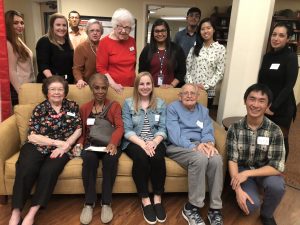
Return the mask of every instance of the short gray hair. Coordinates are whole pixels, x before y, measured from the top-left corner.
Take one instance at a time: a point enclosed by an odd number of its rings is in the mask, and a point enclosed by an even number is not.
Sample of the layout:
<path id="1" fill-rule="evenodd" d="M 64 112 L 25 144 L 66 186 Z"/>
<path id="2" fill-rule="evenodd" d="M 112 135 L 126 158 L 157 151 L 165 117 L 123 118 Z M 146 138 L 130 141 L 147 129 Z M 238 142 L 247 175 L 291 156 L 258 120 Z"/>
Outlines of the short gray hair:
<path id="1" fill-rule="evenodd" d="M 101 34 L 103 34 L 103 27 L 101 22 L 95 19 L 90 19 L 87 21 L 86 28 L 86 32 L 88 35 L 88 31 L 91 25 L 96 24 L 98 24 L 100 27 Z"/>
<path id="2" fill-rule="evenodd" d="M 131 25 L 131 29 L 133 27 L 135 23 L 133 15 L 127 9 L 123 8 L 119 8 L 114 12 L 111 21 L 113 29 L 114 28 L 116 28 L 120 21 L 129 21 Z"/>

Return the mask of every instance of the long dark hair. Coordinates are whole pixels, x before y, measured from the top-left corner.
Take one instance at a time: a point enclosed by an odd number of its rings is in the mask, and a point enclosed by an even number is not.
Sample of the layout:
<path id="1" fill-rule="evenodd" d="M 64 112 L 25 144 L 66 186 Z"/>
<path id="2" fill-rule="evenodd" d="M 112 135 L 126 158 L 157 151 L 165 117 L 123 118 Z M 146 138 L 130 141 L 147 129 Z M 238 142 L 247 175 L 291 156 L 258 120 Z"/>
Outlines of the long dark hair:
<path id="1" fill-rule="evenodd" d="M 21 60 L 25 60 L 30 57 L 29 53 L 24 45 L 20 40 L 13 27 L 14 21 L 14 16 L 16 16 L 21 17 L 24 21 L 23 15 L 19 12 L 14 10 L 10 10 L 5 13 L 6 37 L 8 42 L 9 41 L 11 44 L 14 52 L 17 53 Z"/>
<path id="2" fill-rule="evenodd" d="M 155 27 L 163 25 L 166 28 L 167 32 L 167 37 L 165 41 L 166 51 L 166 55 L 168 59 L 168 63 L 167 68 L 170 72 L 172 70 L 171 68 L 176 66 L 172 64 L 176 63 L 175 62 L 175 52 L 172 48 L 171 46 L 170 29 L 168 24 L 165 20 L 161 19 L 157 19 L 153 24 L 151 31 L 151 35 L 150 42 L 149 47 L 150 45 L 150 50 L 148 53 L 148 61 L 151 62 L 154 52 L 155 54 L 158 50 L 158 48 L 157 43 L 154 37 L 154 31 Z"/>
<path id="3" fill-rule="evenodd" d="M 204 40 L 200 33 L 201 32 L 201 28 L 203 24 L 207 22 L 211 24 L 212 28 L 216 31 L 216 29 L 214 22 L 209 18 L 205 18 L 201 20 L 196 32 L 196 44 L 195 44 L 193 53 L 195 56 L 199 56 L 200 49 L 202 48 L 204 41 Z M 215 33 L 214 31 L 213 35 L 213 39 L 215 42 L 216 38 L 216 32 Z"/>

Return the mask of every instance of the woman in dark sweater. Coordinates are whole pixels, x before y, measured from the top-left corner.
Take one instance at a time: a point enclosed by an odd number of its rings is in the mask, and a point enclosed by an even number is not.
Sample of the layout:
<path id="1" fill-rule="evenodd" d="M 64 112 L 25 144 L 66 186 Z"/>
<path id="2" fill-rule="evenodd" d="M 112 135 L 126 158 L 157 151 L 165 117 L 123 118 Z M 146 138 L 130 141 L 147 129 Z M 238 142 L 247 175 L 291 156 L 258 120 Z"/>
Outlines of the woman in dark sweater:
<path id="1" fill-rule="evenodd" d="M 152 27 L 150 44 L 146 45 L 142 51 L 139 60 L 139 73 L 145 71 L 150 72 L 152 76 L 156 87 L 160 86 L 166 88 L 179 87 L 183 85 L 184 78 L 186 71 L 185 55 L 181 47 L 175 43 L 171 42 L 169 25 L 166 21 L 161 19 L 157 19 L 154 23 Z"/>
<path id="2" fill-rule="evenodd" d="M 36 51 L 38 70 L 37 82 L 41 83 L 44 79 L 53 75 L 58 75 L 63 77 L 70 84 L 74 84 L 74 79 L 72 71 L 73 63 L 73 55 L 74 51 L 68 35 L 68 25 L 67 20 L 62 14 L 56 13 L 50 16 L 49 29 L 47 34 L 39 39 L 36 46 Z"/>
<path id="3" fill-rule="evenodd" d="M 272 105 L 266 112 L 267 116 L 280 127 L 283 133 L 284 137 L 286 152 L 286 160 L 289 152 L 288 139 L 288 134 L 292 120 L 295 119 L 296 113 L 296 103 L 293 89 L 297 79 L 298 73 L 298 62 L 296 54 L 289 48 L 288 43 L 291 33 L 289 26 L 284 23 L 277 23 L 274 27 L 270 37 L 271 51 L 265 55 L 259 72 L 258 81 L 260 83 L 266 84 L 271 90 L 273 92 L 274 98 Z"/>

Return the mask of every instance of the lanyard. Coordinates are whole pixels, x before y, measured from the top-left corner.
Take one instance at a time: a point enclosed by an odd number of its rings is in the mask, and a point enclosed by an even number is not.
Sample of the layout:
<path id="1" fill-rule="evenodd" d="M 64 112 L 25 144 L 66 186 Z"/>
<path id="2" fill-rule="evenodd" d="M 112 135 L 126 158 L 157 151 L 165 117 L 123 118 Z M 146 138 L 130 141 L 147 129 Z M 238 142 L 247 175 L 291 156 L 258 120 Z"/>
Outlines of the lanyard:
<path id="1" fill-rule="evenodd" d="M 164 50 L 164 53 L 162 57 L 160 55 L 159 49 L 157 52 L 159 58 L 160 64 L 160 74 L 158 75 L 162 76 L 163 72 L 162 74 L 164 59 L 166 54 L 166 50 Z"/>

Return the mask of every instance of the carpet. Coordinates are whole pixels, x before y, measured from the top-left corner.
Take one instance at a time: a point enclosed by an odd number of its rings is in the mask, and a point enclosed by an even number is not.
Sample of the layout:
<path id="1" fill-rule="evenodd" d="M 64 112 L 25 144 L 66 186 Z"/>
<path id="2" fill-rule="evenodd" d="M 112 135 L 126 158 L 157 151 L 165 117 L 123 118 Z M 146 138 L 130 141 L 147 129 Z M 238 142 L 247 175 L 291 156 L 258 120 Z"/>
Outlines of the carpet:
<path id="1" fill-rule="evenodd" d="M 297 107 L 297 113 L 296 120 L 292 124 L 289 135 L 289 144 L 290 150 L 288 158 L 286 164 L 285 172 L 284 172 L 287 185 L 296 188 L 300 190 L 300 103 Z"/>

